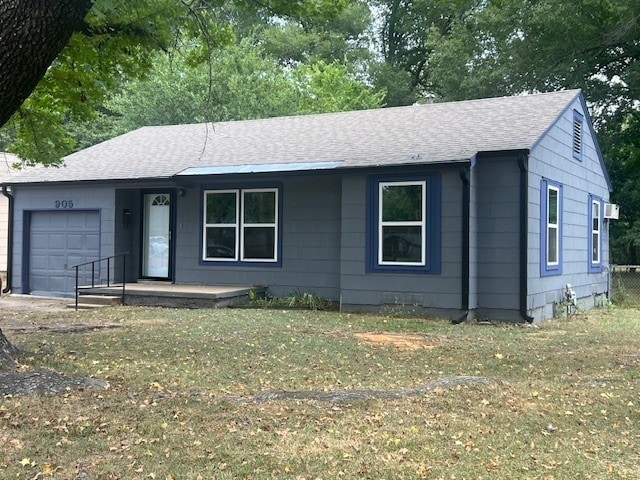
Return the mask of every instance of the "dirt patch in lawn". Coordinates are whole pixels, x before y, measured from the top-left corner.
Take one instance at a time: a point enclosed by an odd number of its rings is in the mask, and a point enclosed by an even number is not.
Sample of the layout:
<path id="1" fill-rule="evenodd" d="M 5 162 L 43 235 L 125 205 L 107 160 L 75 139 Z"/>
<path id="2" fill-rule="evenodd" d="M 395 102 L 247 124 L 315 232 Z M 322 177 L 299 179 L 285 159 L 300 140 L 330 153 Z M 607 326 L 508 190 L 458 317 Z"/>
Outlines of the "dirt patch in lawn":
<path id="1" fill-rule="evenodd" d="M 111 321 L 106 321 L 98 315 L 83 315 L 67 306 L 72 303 L 74 299 L 62 298 L 41 297 L 26 295 L 7 295 L 0 297 L 0 329 L 7 334 L 22 334 L 43 331 L 48 331 L 54 333 L 78 333 L 100 329 L 121 327 L 123 322 L 115 323 Z"/>
<path id="2" fill-rule="evenodd" d="M 383 346 L 389 346 L 404 350 L 432 349 L 436 347 L 444 338 L 427 338 L 426 336 L 418 334 L 381 333 L 371 332 L 355 333 L 356 338 L 362 341 Z"/>
<path id="3" fill-rule="evenodd" d="M 118 323 L 106 322 L 99 318 L 84 317 L 80 318 L 76 312 L 67 308 L 70 299 L 35 297 L 24 295 L 11 295 L 0 297 L 0 329 L 4 334 L 15 335 L 44 331 L 54 333 L 81 333 L 107 328 L 117 328 L 123 326 Z M 106 388 L 108 383 L 97 379 L 78 377 L 68 377 L 49 370 L 29 371 L 20 366 L 19 360 L 21 356 L 31 354 L 20 349 L 19 345 L 7 345 L 8 355 L 0 358 L 0 398 L 7 395 L 50 394 L 59 394 L 71 389 Z"/>

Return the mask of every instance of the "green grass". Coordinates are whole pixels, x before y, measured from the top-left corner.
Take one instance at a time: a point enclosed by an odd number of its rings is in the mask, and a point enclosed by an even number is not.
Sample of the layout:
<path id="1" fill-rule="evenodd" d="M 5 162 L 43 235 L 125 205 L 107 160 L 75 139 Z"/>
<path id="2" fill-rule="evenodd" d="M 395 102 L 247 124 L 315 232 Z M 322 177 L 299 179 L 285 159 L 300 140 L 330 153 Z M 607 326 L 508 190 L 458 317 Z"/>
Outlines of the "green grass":
<path id="1" fill-rule="evenodd" d="M 54 352 L 25 360 L 27 369 L 50 368 L 72 375 L 88 375 L 110 381 L 110 388 L 102 391 L 72 391 L 56 397 L 6 397 L 0 404 L 0 478 L 74 478 L 76 463 L 85 464 L 93 479 L 371 478 L 376 479 L 567 479 L 640 478 L 640 310 L 613 309 L 548 323 L 537 329 L 508 326 L 451 325 L 441 320 L 282 310 L 190 310 L 115 308 L 79 314 L 78 320 L 122 322 L 122 329 L 79 334 L 30 334 L 10 336 L 14 342 L 32 350 Z M 309 400 L 281 400 L 263 403 L 236 400 L 267 389 L 301 390 L 390 389 L 413 387 L 450 375 L 497 376 L 509 383 L 498 385 L 464 386 L 396 400 L 363 400 L 340 405 Z M 412 349 L 365 342 L 354 334 L 361 332 L 417 333 L 422 348 Z"/>

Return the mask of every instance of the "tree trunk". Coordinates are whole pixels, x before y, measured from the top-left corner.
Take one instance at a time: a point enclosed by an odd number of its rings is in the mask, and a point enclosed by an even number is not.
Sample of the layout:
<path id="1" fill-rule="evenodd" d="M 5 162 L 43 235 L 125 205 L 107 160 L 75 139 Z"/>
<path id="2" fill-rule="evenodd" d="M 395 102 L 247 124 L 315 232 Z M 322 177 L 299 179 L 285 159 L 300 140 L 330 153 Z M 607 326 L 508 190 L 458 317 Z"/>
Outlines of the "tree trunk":
<path id="1" fill-rule="evenodd" d="M 73 32 L 81 28 L 85 17 L 92 5 L 93 0 L 0 0 L 0 126 L 4 125 L 34 89 L 53 61 L 68 42 Z"/>
<path id="2" fill-rule="evenodd" d="M 19 352 L 8 340 L 0 328 L 0 370 L 7 369 L 15 366 L 14 356 Z"/>

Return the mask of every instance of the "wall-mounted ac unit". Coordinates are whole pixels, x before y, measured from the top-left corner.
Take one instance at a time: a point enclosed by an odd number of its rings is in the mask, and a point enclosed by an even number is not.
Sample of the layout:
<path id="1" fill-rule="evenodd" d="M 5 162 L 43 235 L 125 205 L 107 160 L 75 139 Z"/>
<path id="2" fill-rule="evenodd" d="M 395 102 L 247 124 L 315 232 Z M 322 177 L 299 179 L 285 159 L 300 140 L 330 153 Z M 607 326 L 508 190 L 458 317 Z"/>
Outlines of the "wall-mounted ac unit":
<path id="1" fill-rule="evenodd" d="M 619 219 L 619 205 L 615 204 L 605 203 L 604 208 L 604 218 L 607 219 Z"/>

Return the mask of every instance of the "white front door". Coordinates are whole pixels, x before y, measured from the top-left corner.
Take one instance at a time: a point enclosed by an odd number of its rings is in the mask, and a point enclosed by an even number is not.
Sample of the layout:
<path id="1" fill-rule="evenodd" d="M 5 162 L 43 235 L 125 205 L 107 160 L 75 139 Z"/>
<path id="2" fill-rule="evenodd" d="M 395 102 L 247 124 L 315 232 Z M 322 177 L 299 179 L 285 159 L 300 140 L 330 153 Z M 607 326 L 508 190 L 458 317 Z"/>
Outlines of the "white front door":
<path id="1" fill-rule="evenodd" d="M 167 193 L 154 193 L 152 194 L 144 194 L 143 201 L 143 210 L 142 261 L 142 277 L 169 278 L 171 242 L 171 195 Z"/>

